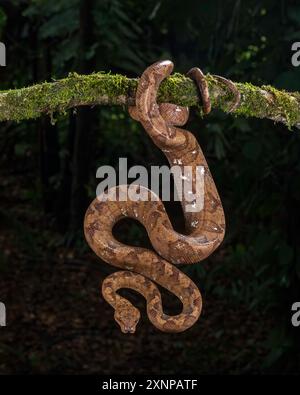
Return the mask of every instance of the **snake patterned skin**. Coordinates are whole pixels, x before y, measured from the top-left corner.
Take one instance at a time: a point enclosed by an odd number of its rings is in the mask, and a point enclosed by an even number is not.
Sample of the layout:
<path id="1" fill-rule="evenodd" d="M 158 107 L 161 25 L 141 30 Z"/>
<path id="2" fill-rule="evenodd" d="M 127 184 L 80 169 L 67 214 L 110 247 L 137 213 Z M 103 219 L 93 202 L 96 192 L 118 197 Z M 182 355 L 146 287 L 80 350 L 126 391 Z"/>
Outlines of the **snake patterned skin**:
<path id="1" fill-rule="evenodd" d="M 152 140 L 165 154 L 171 166 L 175 164 L 183 170 L 183 166 L 193 166 L 192 189 L 196 196 L 196 166 L 202 168 L 204 190 L 203 209 L 195 212 L 187 210 L 188 200 L 183 197 L 181 203 L 185 219 L 187 234 L 180 234 L 174 230 L 161 200 L 150 190 L 140 185 L 121 185 L 110 189 L 105 196 L 99 196 L 92 202 L 87 211 L 84 222 L 85 237 L 92 250 L 104 261 L 123 270 L 110 275 L 103 281 L 102 288 L 103 298 L 115 309 L 114 318 L 124 333 L 134 333 L 140 317 L 140 311 L 116 292 L 122 288 L 134 289 L 145 297 L 147 305 L 147 315 L 154 326 L 165 332 L 181 332 L 191 327 L 198 320 L 202 307 L 202 299 L 199 290 L 190 278 L 173 265 L 180 264 L 192 264 L 207 258 L 222 242 L 225 232 L 225 220 L 222 205 L 216 187 L 201 149 L 192 133 L 178 127 L 184 125 L 187 121 L 189 113 L 188 108 L 166 103 L 158 105 L 156 101 L 157 91 L 162 80 L 171 74 L 174 65 L 169 61 L 160 61 L 147 68 L 140 78 L 137 89 L 135 106 L 129 108 L 130 115 L 141 123 Z M 146 229 L 155 252 L 143 248 L 126 245 L 116 240 L 112 233 L 113 226 L 123 217 L 130 217 L 140 222 Z M 182 303 L 182 313 L 172 316 L 163 313 L 161 294 L 156 284 L 160 285 L 178 297 Z M 129 193 L 129 189 L 140 197 L 138 201 L 111 201 L 108 196 L 118 196 Z"/>

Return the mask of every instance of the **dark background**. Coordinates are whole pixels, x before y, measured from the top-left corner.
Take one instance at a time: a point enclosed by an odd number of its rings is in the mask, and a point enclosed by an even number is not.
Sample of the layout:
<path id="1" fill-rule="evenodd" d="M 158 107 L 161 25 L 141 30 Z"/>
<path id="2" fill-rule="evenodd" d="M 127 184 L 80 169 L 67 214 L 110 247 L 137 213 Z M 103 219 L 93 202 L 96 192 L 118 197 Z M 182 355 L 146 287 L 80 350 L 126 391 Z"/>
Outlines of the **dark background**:
<path id="1" fill-rule="evenodd" d="M 117 165 L 119 157 L 127 157 L 130 163 L 147 166 L 165 163 L 165 159 L 148 138 L 139 124 L 130 120 L 125 108 L 117 107 L 94 107 L 71 110 L 51 123 L 49 117 L 19 123 L 3 122 L 0 126 L 0 216 L 1 220 L 0 249 L 0 299 L 7 307 L 7 328 L 0 328 L 0 373 L 298 373 L 300 366 L 299 330 L 291 325 L 291 304 L 300 300 L 300 234 L 300 133 L 269 121 L 228 116 L 215 111 L 203 120 L 193 111 L 188 127 L 194 131 L 205 153 L 223 202 L 227 221 L 227 234 L 222 246 L 206 261 L 184 270 L 198 283 L 204 298 L 204 310 L 199 322 L 190 330 L 181 334 L 164 334 L 153 328 L 146 317 L 142 296 L 131 293 L 131 300 L 142 309 L 142 320 L 134 336 L 121 334 L 113 318 L 113 309 L 103 301 L 98 286 L 111 269 L 91 252 L 83 238 L 82 216 L 95 195 L 97 167 L 104 164 Z M 271 85 L 290 90 L 300 90 L 300 69 L 291 65 L 291 44 L 300 40 L 300 6 L 297 0 L 167 1 L 106 0 L 6 1 L 0 3 L 0 39 L 7 46 L 7 66 L 1 68 L 1 89 L 17 88 L 66 76 L 71 71 L 86 73 L 103 70 L 137 77 L 150 64 L 160 59 L 172 59 L 178 72 L 187 72 L 192 66 L 201 66 L 204 71 L 222 75 L 237 81 Z M 119 239 L 136 245 L 149 245 L 145 231 L 133 221 L 120 223 L 115 232 Z M 168 210 L 177 229 L 181 229 L 182 215 L 179 207 L 171 204 Z M 173 312 L 177 302 L 169 295 L 163 295 L 166 308 Z"/>

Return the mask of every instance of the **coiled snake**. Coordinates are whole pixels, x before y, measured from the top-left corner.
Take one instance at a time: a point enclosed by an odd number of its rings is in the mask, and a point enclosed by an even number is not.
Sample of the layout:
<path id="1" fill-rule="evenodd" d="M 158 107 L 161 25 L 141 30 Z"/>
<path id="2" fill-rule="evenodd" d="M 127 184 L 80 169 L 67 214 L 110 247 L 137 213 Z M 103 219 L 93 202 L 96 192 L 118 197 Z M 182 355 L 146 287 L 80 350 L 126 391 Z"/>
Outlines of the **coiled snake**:
<path id="1" fill-rule="evenodd" d="M 195 190 L 196 176 L 195 170 L 197 166 L 203 169 L 204 191 L 203 210 L 196 212 L 187 211 L 187 202 L 184 197 L 181 202 L 185 218 L 187 234 L 180 234 L 174 230 L 162 202 L 147 188 L 137 185 L 133 187 L 142 198 L 138 201 L 111 201 L 100 196 L 93 201 L 87 210 L 84 222 L 85 237 L 92 250 L 102 259 L 112 265 L 124 269 L 109 276 L 103 281 L 102 288 L 103 297 L 115 310 L 114 317 L 124 333 L 134 333 L 141 314 L 127 299 L 120 296 L 117 291 L 122 288 L 134 289 L 145 297 L 147 304 L 147 314 L 153 325 L 164 332 L 181 332 L 189 328 L 197 321 L 202 309 L 202 300 L 200 292 L 192 280 L 173 265 L 197 263 L 209 256 L 222 242 L 225 231 L 225 222 L 223 208 L 215 185 L 204 156 L 195 138 L 189 131 L 179 128 L 187 122 L 189 112 L 188 108 L 166 103 L 156 104 L 157 91 L 162 80 L 171 74 L 174 65 L 169 61 L 158 62 L 147 68 L 139 80 L 135 106 L 129 108 L 130 115 L 141 123 L 153 141 L 165 154 L 171 166 L 175 164 L 181 167 L 193 166 L 192 189 Z M 156 253 L 143 248 L 128 246 L 116 240 L 112 233 L 113 226 L 123 217 L 130 217 L 139 221 L 146 229 Z M 155 282 L 178 297 L 182 303 L 182 312 L 174 316 L 166 315 L 163 311 L 160 291 Z M 126 184 L 110 189 L 109 193 L 125 194 L 130 190 Z M 201 92 L 207 102 L 208 90 L 202 87 Z M 189 76 L 193 77 L 194 68 Z"/>

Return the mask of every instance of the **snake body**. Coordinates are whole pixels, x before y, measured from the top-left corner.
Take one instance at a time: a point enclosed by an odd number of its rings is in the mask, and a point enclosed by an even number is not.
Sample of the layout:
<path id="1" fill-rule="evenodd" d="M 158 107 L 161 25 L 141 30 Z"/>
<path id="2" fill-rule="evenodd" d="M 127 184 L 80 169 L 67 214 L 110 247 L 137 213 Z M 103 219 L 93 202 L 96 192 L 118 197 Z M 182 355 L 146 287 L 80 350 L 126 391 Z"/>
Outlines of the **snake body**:
<path id="1" fill-rule="evenodd" d="M 140 196 L 139 201 L 111 201 L 100 196 L 93 201 L 87 210 L 84 223 L 85 237 L 92 250 L 103 260 L 116 267 L 123 269 L 109 276 L 103 281 L 102 288 L 103 297 L 115 310 L 114 317 L 124 333 L 134 333 L 140 317 L 140 311 L 116 292 L 122 288 L 134 289 L 145 297 L 147 304 L 147 315 L 154 326 L 165 332 L 181 332 L 189 328 L 197 321 L 202 309 L 202 300 L 200 292 L 192 280 L 179 270 L 174 264 L 190 264 L 198 262 L 209 256 L 222 242 L 225 231 L 225 222 L 223 208 L 216 187 L 201 149 L 192 133 L 177 126 L 184 126 L 188 118 L 188 108 L 182 107 L 167 103 L 157 104 L 156 99 L 157 91 L 162 80 L 171 74 L 174 65 L 169 61 L 162 61 L 154 64 L 145 70 L 138 83 L 135 106 L 129 108 L 130 115 L 141 123 L 153 141 L 165 154 L 171 166 L 175 164 L 181 168 L 192 165 L 192 190 L 195 191 L 196 175 L 195 169 L 198 165 L 203 169 L 204 191 L 204 206 L 200 212 L 190 212 L 186 210 L 187 202 L 184 197 L 181 203 L 185 219 L 187 234 L 178 233 L 173 228 L 163 204 L 152 191 L 140 185 L 123 185 L 112 188 L 108 191 L 117 195 L 129 193 L 130 188 Z M 152 244 L 156 252 L 138 247 L 128 246 L 116 240 L 112 233 L 113 226 L 125 216 L 138 220 L 146 229 Z M 171 317 L 163 312 L 161 294 L 156 284 L 160 285 L 178 297 L 182 303 L 182 312 Z"/>

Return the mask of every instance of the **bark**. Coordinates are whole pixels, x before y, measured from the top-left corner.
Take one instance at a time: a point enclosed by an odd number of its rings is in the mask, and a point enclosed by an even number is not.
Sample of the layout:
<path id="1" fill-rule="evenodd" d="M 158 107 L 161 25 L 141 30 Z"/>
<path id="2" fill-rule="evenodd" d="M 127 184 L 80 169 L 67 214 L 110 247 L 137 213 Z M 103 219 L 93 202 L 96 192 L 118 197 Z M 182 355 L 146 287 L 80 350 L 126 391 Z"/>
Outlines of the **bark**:
<path id="1" fill-rule="evenodd" d="M 0 92 L 0 121 L 9 120 L 17 121 L 36 118 L 45 113 L 53 116 L 54 112 L 65 113 L 68 108 L 80 106 L 107 105 L 133 105 L 138 79 L 129 79 L 124 76 L 101 73 L 95 73 L 88 75 L 81 75 L 71 72 L 67 78 L 49 83 L 44 83 L 25 88 Z M 269 119 L 286 124 L 290 128 L 294 126 L 300 128 L 300 93 L 278 90 L 270 86 L 257 87 L 249 83 L 235 83 L 242 96 L 240 105 L 232 114 L 242 116 L 250 116 Z M 180 74 L 176 73 L 161 83 L 158 98 L 158 102 L 169 102 L 181 105 L 191 106 L 201 104 L 195 85 L 192 80 Z M 232 94 L 225 85 L 215 79 L 210 75 L 206 75 L 213 107 L 227 112 L 233 99 Z"/>

